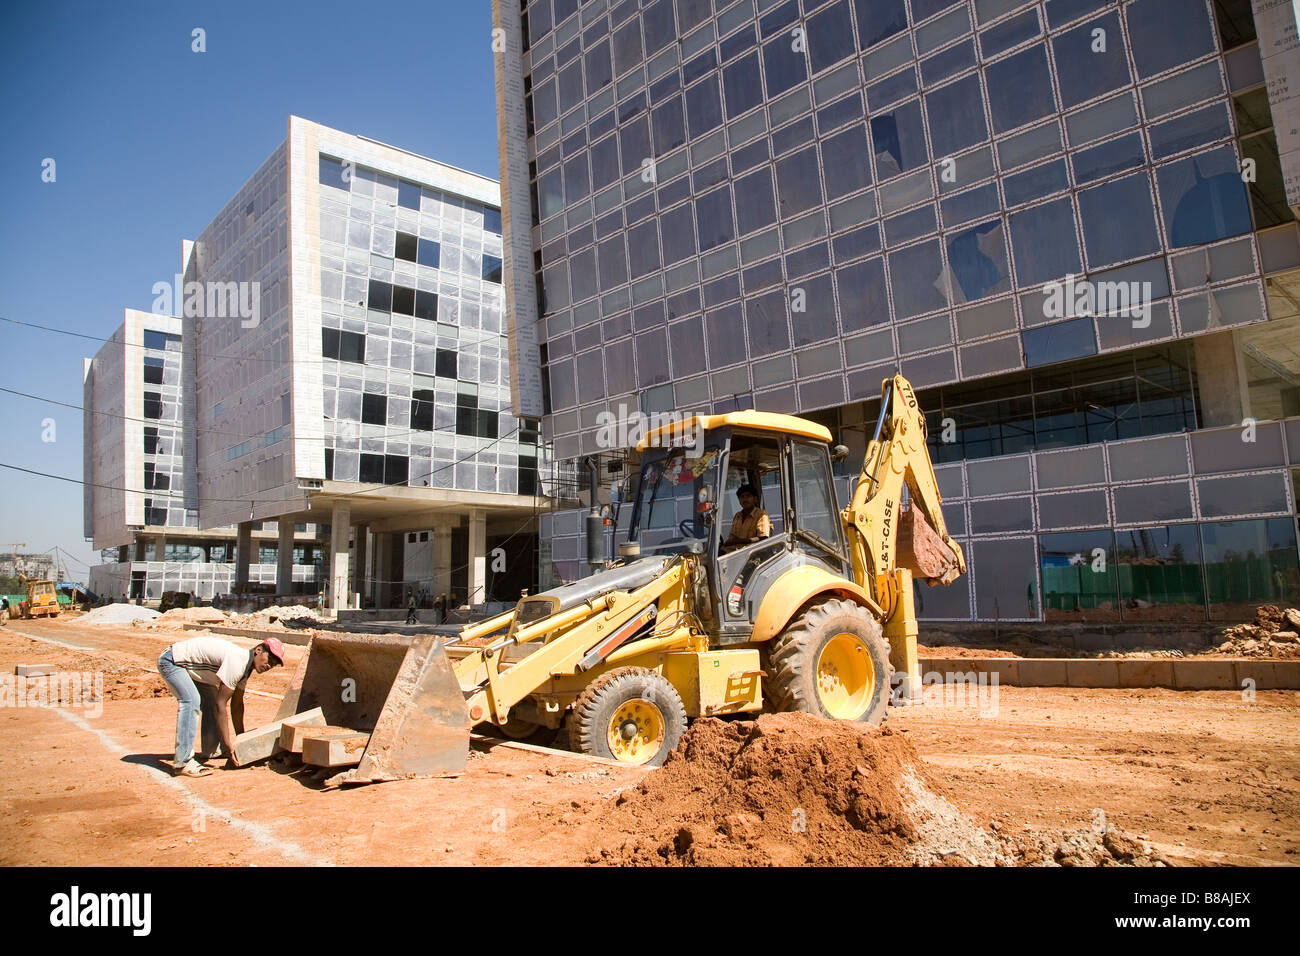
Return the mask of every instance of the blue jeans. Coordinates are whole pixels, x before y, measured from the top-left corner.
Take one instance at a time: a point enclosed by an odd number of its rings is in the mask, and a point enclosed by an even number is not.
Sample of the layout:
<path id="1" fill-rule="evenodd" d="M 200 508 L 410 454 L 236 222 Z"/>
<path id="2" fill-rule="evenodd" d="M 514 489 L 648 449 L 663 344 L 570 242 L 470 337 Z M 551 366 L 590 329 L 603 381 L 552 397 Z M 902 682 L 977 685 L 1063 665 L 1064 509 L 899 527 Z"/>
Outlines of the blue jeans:
<path id="1" fill-rule="evenodd" d="M 202 750 L 205 757 L 216 750 L 219 740 L 215 711 L 216 689 L 207 685 L 196 683 L 186 669 L 174 662 L 170 647 L 158 659 L 158 670 L 179 703 L 175 742 L 175 761 L 178 766 L 187 763 L 194 755 L 194 744 L 200 716 L 202 725 Z"/>

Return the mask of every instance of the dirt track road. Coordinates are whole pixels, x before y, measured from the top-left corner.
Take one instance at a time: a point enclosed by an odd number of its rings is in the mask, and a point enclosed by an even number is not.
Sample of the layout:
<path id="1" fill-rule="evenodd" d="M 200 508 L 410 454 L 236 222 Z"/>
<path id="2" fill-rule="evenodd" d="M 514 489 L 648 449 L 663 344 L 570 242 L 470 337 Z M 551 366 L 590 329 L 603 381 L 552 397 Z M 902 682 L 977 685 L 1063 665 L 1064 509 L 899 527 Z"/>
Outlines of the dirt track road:
<path id="1" fill-rule="evenodd" d="M 99 707 L 0 707 L 0 865 L 562 864 L 584 862 L 601 835 L 591 827 L 554 825 L 553 807 L 581 808 L 636 783 L 645 771 L 609 767 L 557 752 L 533 752 L 479 740 L 464 776 L 327 791 L 269 764 L 180 781 L 161 769 L 174 732 L 175 704 L 153 669 L 158 653 L 185 632 L 17 621 L 0 631 L 0 673 L 12 674 L 16 663 L 52 663 L 64 670 L 103 671 L 107 698 Z M 892 719 L 965 811 L 983 826 L 995 821 L 1002 832 L 1088 825 L 1099 818 L 1145 838 L 1176 863 L 1294 865 L 1300 852 L 1300 693 L 1264 691 L 1248 703 L 1238 693 L 1000 688 L 995 708 L 922 706 L 894 711 Z M 288 667 L 251 679 L 250 687 L 271 696 L 249 697 L 249 726 L 269 719 L 301 649 L 290 647 Z"/>

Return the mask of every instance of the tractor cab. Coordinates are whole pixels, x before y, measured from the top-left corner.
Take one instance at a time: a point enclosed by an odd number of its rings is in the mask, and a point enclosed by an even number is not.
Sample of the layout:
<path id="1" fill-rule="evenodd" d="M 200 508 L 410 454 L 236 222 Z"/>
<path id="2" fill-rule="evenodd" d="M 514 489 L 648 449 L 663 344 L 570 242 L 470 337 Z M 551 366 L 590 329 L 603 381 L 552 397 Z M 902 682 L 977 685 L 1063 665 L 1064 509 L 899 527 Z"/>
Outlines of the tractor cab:
<path id="1" fill-rule="evenodd" d="M 774 580 L 790 568 L 814 563 L 841 577 L 850 571 L 832 476 L 829 432 L 823 426 L 791 416 L 744 411 L 714 416 L 699 416 L 649 432 L 641 443 L 629 536 L 643 556 L 691 552 L 700 555 L 709 583 L 711 617 L 702 621 L 721 642 L 748 640 L 763 597 Z"/>

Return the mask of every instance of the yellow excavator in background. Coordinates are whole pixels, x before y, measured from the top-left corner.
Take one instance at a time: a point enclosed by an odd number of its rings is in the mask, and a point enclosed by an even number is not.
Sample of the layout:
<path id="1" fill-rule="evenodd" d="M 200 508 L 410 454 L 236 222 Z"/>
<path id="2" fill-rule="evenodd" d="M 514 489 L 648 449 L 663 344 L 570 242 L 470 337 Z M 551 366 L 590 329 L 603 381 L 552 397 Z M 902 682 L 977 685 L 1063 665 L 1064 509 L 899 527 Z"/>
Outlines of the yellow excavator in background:
<path id="1" fill-rule="evenodd" d="M 318 633 L 300 664 L 277 717 L 321 706 L 328 724 L 370 733 L 360 762 L 330 782 L 359 782 L 463 771 L 470 727 L 490 723 L 512 739 L 567 725 L 573 750 L 619 761 L 657 765 L 671 752 L 692 717 L 762 711 L 797 711 L 878 725 L 895 695 L 919 694 L 913 580 L 946 585 L 966 570 L 962 549 L 948 536 L 921 413 L 911 385 L 899 375 L 883 382 L 880 414 L 850 501 L 842 510 L 836 501 L 832 464 L 848 455 L 823 426 L 797 417 L 752 411 L 688 418 L 649 432 L 639 443 L 629 536 L 616 561 L 575 583 L 521 599 L 513 611 L 466 627 L 455 637 Z M 746 485 L 770 519 L 769 534 L 740 539 L 731 535 L 737 491 Z M 604 548 L 603 521 L 593 512 L 588 530 L 590 553 Z"/>
<path id="2" fill-rule="evenodd" d="M 54 580 L 30 580 L 24 573 L 18 573 L 19 582 L 26 587 L 26 599 L 21 615 L 27 619 L 46 616 L 53 617 L 58 616 L 60 609 Z"/>

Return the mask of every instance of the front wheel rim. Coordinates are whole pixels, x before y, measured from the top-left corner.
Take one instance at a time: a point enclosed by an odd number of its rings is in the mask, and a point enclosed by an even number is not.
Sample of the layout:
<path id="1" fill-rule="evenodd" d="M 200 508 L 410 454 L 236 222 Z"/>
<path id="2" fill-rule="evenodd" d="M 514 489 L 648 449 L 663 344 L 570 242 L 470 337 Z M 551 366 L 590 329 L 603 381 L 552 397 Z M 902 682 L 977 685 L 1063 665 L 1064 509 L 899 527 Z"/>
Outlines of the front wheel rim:
<path id="1" fill-rule="evenodd" d="M 857 720 L 865 713 L 875 689 L 875 669 L 868 647 L 860 636 L 843 631 L 831 638 L 823 647 L 818 657 L 816 670 L 817 690 L 821 706 L 831 716 L 838 719 Z"/>
<path id="2" fill-rule="evenodd" d="M 666 734 L 666 723 L 662 711 L 653 703 L 641 698 L 623 702 L 615 711 L 610 719 L 607 731 L 607 740 L 611 753 L 617 761 L 635 764 L 643 764 L 654 758 L 661 748 Z"/>

